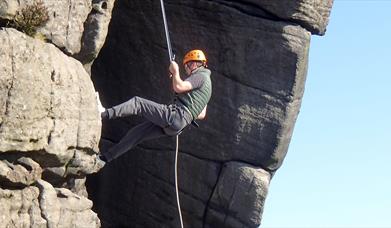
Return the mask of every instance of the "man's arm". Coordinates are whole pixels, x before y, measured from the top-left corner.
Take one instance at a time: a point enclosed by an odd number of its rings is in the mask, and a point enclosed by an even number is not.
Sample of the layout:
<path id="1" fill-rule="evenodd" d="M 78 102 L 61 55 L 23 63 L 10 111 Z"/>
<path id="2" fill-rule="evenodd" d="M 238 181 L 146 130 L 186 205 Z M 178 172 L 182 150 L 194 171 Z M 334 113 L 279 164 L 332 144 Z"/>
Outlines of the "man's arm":
<path id="1" fill-rule="evenodd" d="M 179 73 L 179 69 L 178 65 L 175 61 L 171 61 L 171 63 L 169 69 L 172 75 L 172 84 L 173 90 L 177 93 L 182 93 L 187 92 L 193 89 L 193 87 L 191 83 L 187 81 L 183 81 L 180 76 Z"/>
<path id="2" fill-rule="evenodd" d="M 196 118 L 201 120 L 205 118 L 206 117 L 206 113 L 207 107 L 206 105 L 205 107 L 198 116 L 198 117 Z"/>

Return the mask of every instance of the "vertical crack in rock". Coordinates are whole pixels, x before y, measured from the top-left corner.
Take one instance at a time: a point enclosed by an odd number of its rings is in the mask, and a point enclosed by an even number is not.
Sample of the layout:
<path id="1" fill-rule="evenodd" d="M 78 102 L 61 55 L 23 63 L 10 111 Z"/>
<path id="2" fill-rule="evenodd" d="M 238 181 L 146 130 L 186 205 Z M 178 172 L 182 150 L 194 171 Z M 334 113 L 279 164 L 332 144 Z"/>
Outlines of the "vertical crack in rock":
<path id="1" fill-rule="evenodd" d="M 211 193 L 209 197 L 209 198 L 206 203 L 205 208 L 203 215 L 203 223 L 202 221 L 203 226 L 201 227 L 205 227 L 206 226 L 206 222 L 207 214 L 210 203 L 212 200 L 214 193 L 218 186 L 219 181 L 224 165 L 225 164 L 221 164 L 219 168 L 218 175 L 217 174 L 218 178 L 217 177 L 216 182 L 212 189 Z"/>
<path id="2" fill-rule="evenodd" d="M 226 211 L 224 212 L 225 216 L 224 214 L 223 224 L 229 224 L 229 221 L 226 220 L 231 216 L 233 217 L 243 224 L 246 224 L 246 222 L 245 222 L 240 219 L 233 216 L 231 211 L 230 211 L 233 201 L 235 194 L 239 185 L 238 184 L 234 184 L 234 187 L 229 198 L 229 200 L 227 200 L 228 204 L 224 206 L 226 206 Z"/>
<path id="3" fill-rule="evenodd" d="M 80 147 L 79 143 L 80 135 L 80 129 L 82 114 L 83 98 L 82 93 L 83 95 L 82 86 L 83 81 L 80 79 L 80 75 L 78 74 L 77 74 L 79 93 L 79 107 L 78 112 L 79 110 L 78 117 L 78 122 L 77 133 L 76 144 L 76 148 Z"/>
<path id="4" fill-rule="evenodd" d="M 80 146 L 79 144 L 80 132 L 81 113 L 82 101 L 82 95 L 81 82 L 79 74 L 75 74 L 77 75 L 77 83 L 79 91 L 79 104 L 78 115 L 77 124 L 76 139 L 75 146 L 68 147 L 67 150 L 72 150 L 73 154 L 73 155 L 69 161 L 65 164 L 65 173 L 67 173 L 69 172 L 69 168 L 72 166 L 72 162 L 76 159 L 77 154 L 76 153 Z"/>
<path id="5" fill-rule="evenodd" d="M 69 7 L 68 8 L 67 22 L 66 31 L 66 42 L 68 42 L 69 38 L 70 23 L 72 22 L 70 22 L 72 7 L 72 0 L 68 0 Z"/>
<path id="6" fill-rule="evenodd" d="M 44 192 L 40 189 L 39 188 L 39 193 L 38 197 L 39 205 L 41 216 L 44 221 L 46 221 L 46 225 L 47 224 L 49 223 L 48 219 L 44 210 L 44 207 L 42 207 L 43 193 Z"/>
<path id="7" fill-rule="evenodd" d="M 16 77 L 15 78 L 16 65 L 14 57 L 14 48 L 10 41 L 8 40 L 11 50 L 10 54 L 11 60 L 11 79 L 9 87 L 7 93 L 7 98 L 5 104 L 5 109 L 4 116 L 7 116 L 9 113 L 9 108 L 11 96 L 11 92 L 14 86 L 14 82 Z M 0 128 L 2 124 L 3 123 L 0 123 Z"/>
<path id="8" fill-rule="evenodd" d="M 47 143 L 49 145 L 51 143 L 52 135 L 55 129 L 56 121 L 54 117 L 53 109 L 54 103 L 54 91 L 55 75 L 56 73 L 54 69 L 51 73 L 51 82 L 50 99 L 48 114 L 48 117 L 52 120 L 53 124 L 52 128 L 49 133 Z"/>
<path id="9" fill-rule="evenodd" d="M 77 151 L 84 151 L 79 144 L 80 136 L 80 129 L 82 113 L 82 104 L 83 106 L 82 98 L 83 100 L 82 93 L 82 81 L 79 74 L 75 74 L 77 75 L 77 83 L 79 91 L 79 95 L 78 93 L 79 98 L 79 102 L 78 115 L 77 124 L 76 139 L 75 146 L 73 147 L 68 147 L 68 150 L 72 150 L 73 151 L 73 155 L 71 159 L 69 160 L 65 166 L 66 172 L 64 173 L 68 173 L 69 169 L 72 165 L 72 162 L 76 159 L 77 155 Z"/>
<path id="10" fill-rule="evenodd" d="M 47 182 L 42 180 L 38 180 L 37 182 L 37 186 L 39 189 L 39 203 L 41 210 L 41 215 L 44 220 L 46 220 L 48 228 L 53 228 L 58 226 L 60 221 L 60 212 L 61 208 L 60 203 L 57 198 L 57 194 L 53 187 Z"/>

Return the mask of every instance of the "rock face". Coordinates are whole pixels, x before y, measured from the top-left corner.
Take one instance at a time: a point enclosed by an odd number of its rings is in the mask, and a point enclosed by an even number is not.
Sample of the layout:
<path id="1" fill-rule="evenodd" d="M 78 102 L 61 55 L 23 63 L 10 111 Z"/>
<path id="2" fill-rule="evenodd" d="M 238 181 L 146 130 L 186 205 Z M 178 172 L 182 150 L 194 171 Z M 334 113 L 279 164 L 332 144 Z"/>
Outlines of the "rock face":
<path id="1" fill-rule="evenodd" d="M 96 213 L 91 210 L 93 202 L 89 200 L 85 185 L 86 174 L 97 172 L 101 167 L 96 161 L 101 130 L 101 122 L 97 108 L 93 85 L 90 76 L 86 71 L 97 55 L 104 43 L 115 0 L 75 0 L 63 1 L 41 0 L 48 12 L 49 21 L 37 30 L 38 37 L 46 39 L 47 43 L 29 37 L 13 29 L 5 29 L 16 13 L 38 0 L 1 0 L 0 5 L 0 73 L 0 227 L 101 227 Z"/>
<path id="2" fill-rule="evenodd" d="M 222 0 L 221 2 L 235 8 L 245 10 L 249 15 L 253 14 L 264 15 L 265 18 L 277 20 L 290 21 L 301 26 L 313 34 L 324 35 L 325 33 L 329 18 L 331 7 L 333 3 L 333 0 L 294 0 L 270 1 L 248 0 L 237 1 L 240 3 L 233 3 L 230 1 L 226 1 Z M 256 10 L 258 9 L 264 12 L 263 14 Z"/>
<path id="3" fill-rule="evenodd" d="M 262 214 L 264 201 L 267 193 L 270 180 L 270 174 L 262 169 L 238 162 L 228 162 L 224 164 L 221 172 L 206 212 L 206 227 L 258 227 L 260 222 L 260 215 Z"/>
<path id="4" fill-rule="evenodd" d="M 108 25 L 115 0 L 74 0 L 64 1 L 42 0 L 48 11 L 49 15 L 49 20 L 45 25 L 37 31 L 55 45 L 61 49 L 67 54 L 76 56 L 82 63 L 92 62 L 99 52 L 106 38 Z M 0 18 L 7 19 L 12 19 L 13 15 L 19 10 L 36 1 L 28 0 L 2 0 L 0 3 Z"/>
<path id="5" fill-rule="evenodd" d="M 259 1 L 251 0 L 231 1 L 225 0 L 203 1 L 184 0 L 180 1 L 166 0 L 166 11 L 174 50 L 179 63 L 187 50 L 198 48 L 206 51 L 212 73 L 213 93 L 206 120 L 202 121 L 200 129 L 190 128 L 180 135 L 179 176 L 180 195 L 185 227 L 256 227 L 260 226 L 263 207 L 271 177 L 281 165 L 287 152 L 292 133 L 302 100 L 306 76 L 311 33 L 320 35 L 324 34 L 332 4 L 332 0 Z M 113 16 L 105 46 L 92 66 L 92 77 L 105 107 L 116 105 L 136 95 L 166 104 L 171 100 L 170 83 L 167 75 L 168 61 L 159 1 L 136 1 L 119 1 L 113 11 Z M 165 138 L 144 143 L 106 166 L 103 171 L 87 180 L 88 189 L 104 227 L 179 227 L 173 180 L 174 138 Z M 103 133 L 102 148 L 120 140 L 127 130 L 140 120 L 136 118 L 127 118 L 103 123 Z"/>
<path id="6" fill-rule="evenodd" d="M 16 150 L 20 154 L 33 152 L 32 156 L 38 160 L 36 161 L 51 159 L 51 162 L 45 161 L 47 167 L 66 167 L 60 175 L 78 174 L 78 172 L 86 174 L 94 171 L 94 161 L 88 154 L 95 154 L 100 137 L 100 123 L 94 95 L 94 89 L 89 77 L 79 62 L 66 56 L 55 47 L 37 40 L 32 39 L 13 29 L 6 29 L 0 32 L 0 38 L 2 45 L 0 52 L 1 60 L 0 70 L 5 73 L 1 78 L 0 85 L 1 97 L 0 130 L 0 152 L 11 154 Z M 73 167 L 82 168 L 76 172 Z M 83 159 L 74 159 L 79 157 Z"/>
<path id="7" fill-rule="evenodd" d="M 55 188 L 47 182 L 39 180 L 37 186 L 30 186 L 22 189 L 14 190 L 0 189 L 0 227 L 100 227 L 100 223 L 96 214 L 90 210 L 93 202 L 84 197 L 81 197 L 64 188 Z"/>
<path id="8" fill-rule="evenodd" d="M 101 169 L 96 159 L 101 132 L 101 123 L 95 100 L 94 85 L 100 93 L 105 106 L 117 105 L 135 95 L 166 104 L 171 100 L 170 83 L 167 73 L 168 61 L 159 1 L 132 0 L 128 1 L 102 0 L 71 0 L 65 1 L 41 0 L 49 12 L 49 22 L 37 31 L 47 42 L 31 38 L 14 29 L 4 28 L 16 13 L 36 0 L 0 0 L 0 146 L 0 227 L 100 227 L 102 222 L 103 227 L 179 227 L 174 186 L 174 138 L 167 138 L 146 142 L 109 164 L 100 173 L 88 177 L 86 189 L 86 176 Z M 179 191 L 185 227 L 258 227 L 261 223 L 263 207 L 271 179 L 284 160 L 303 96 L 311 34 L 321 35 L 325 33 L 333 0 L 285 0 L 281 1 L 251 0 L 229 1 L 166 0 L 166 9 L 173 46 L 179 62 L 187 50 L 198 48 L 206 52 L 211 70 L 214 89 L 207 116 L 199 128 L 188 128 L 180 135 L 179 174 Z M 103 133 L 100 148 L 104 150 L 120 139 L 130 127 L 139 122 L 140 118 L 129 118 L 104 123 Z"/>
<path id="9" fill-rule="evenodd" d="M 114 6 L 114 0 L 94 0 L 92 3 L 92 10 L 89 15 L 84 25 L 85 25 L 83 35 L 81 41 L 81 47 L 80 51 L 75 55 L 83 64 L 91 63 L 97 56 L 105 41 L 107 35 L 109 23 L 110 22 L 112 10 Z"/>
<path id="10" fill-rule="evenodd" d="M 0 227 L 88 227 L 97 227 L 101 225 L 96 214 L 91 210 L 92 202 L 86 198 L 84 194 L 77 195 L 69 190 L 61 187 L 66 187 L 79 193 L 83 191 L 84 186 L 76 184 L 82 182 L 86 175 L 100 170 L 95 159 L 98 148 L 101 124 L 97 109 L 93 85 L 88 75 L 80 62 L 63 54 L 60 50 L 53 45 L 29 37 L 13 29 L 1 29 L 0 34 L 0 137 Z"/>

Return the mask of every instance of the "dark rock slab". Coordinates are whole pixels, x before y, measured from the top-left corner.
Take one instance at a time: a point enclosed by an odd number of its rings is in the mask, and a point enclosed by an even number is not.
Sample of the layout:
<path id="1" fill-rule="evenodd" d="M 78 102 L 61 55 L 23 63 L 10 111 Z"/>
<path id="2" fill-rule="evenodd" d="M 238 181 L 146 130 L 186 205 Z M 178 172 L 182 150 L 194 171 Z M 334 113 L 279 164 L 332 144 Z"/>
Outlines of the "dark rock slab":
<path id="1" fill-rule="evenodd" d="M 331 1 L 225 1 L 221 0 L 209 1 L 180 1 L 166 0 L 166 9 L 170 34 L 178 62 L 188 50 L 196 48 L 205 50 L 212 73 L 213 93 L 208 109 L 207 119 L 201 122 L 201 128 L 189 128 L 180 135 L 180 168 L 180 186 L 185 221 L 186 227 L 257 227 L 261 222 L 261 216 L 270 178 L 281 165 L 287 152 L 296 119 L 300 108 L 306 78 L 311 34 L 324 34 L 331 5 Z M 116 105 L 136 95 L 162 103 L 168 103 L 172 97 L 167 71 L 168 63 L 166 46 L 159 1 L 119 1 L 114 8 L 107 41 L 91 69 L 93 80 L 105 107 Z M 109 165 L 99 174 L 87 180 L 88 189 L 96 205 L 96 210 L 102 218 L 104 226 L 163 227 L 178 227 L 173 184 L 173 139 L 167 138 L 146 142 Z M 127 130 L 139 122 L 141 118 L 133 117 L 103 123 L 103 139 L 114 143 L 120 140 Z M 246 205 L 249 209 L 244 211 L 240 204 Z M 252 191 L 249 196 L 245 186 Z M 113 198 L 122 200 L 119 204 Z"/>
<path id="2" fill-rule="evenodd" d="M 244 163 L 234 162 L 229 162 L 224 165 L 217 185 L 213 193 L 206 215 L 206 220 L 205 227 L 258 227 L 261 221 L 261 216 L 263 209 L 263 205 L 267 195 L 271 174 L 263 170 Z"/>

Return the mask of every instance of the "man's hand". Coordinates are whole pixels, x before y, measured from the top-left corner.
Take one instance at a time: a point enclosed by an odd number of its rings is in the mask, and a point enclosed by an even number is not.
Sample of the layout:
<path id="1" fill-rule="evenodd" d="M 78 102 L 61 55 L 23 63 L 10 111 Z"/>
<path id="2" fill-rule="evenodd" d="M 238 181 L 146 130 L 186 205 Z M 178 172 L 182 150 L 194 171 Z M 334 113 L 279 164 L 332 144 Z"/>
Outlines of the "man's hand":
<path id="1" fill-rule="evenodd" d="M 178 64 L 174 61 L 171 61 L 169 68 L 169 70 L 171 74 L 171 76 L 169 77 L 179 75 L 179 68 Z"/>
<path id="2" fill-rule="evenodd" d="M 206 115 L 207 106 L 205 106 L 201 113 L 198 115 L 197 119 L 201 120 L 204 119 L 205 119 Z"/>
<path id="3" fill-rule="evenodd" d="M 193 87 L 189 81 L 183 81 L 180 76 L 179 70 L 179 66 L 178 65 L 175 61 L 171 61 L 169 68 L 170 73 L 171 73 L 170 77 L 172 77 L 172 86 L 173 90 L 177 93 L 183 93 L 192 90 Z"/>

